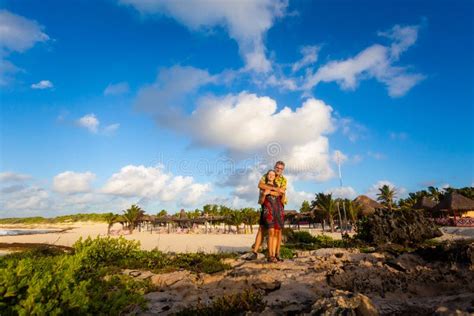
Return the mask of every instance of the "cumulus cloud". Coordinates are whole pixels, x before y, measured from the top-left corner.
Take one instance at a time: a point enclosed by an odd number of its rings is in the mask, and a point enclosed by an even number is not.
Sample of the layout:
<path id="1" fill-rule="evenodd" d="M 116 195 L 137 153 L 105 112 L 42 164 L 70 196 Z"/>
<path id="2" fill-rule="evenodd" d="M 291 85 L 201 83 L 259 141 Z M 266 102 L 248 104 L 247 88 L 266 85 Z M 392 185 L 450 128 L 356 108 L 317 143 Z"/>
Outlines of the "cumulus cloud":
<path id="1" fill-rule="evenodd" d="M 26 210 L 35 211 L 48 209 L 51 205 L 50 195 L 48 191 L 36 185 L 30 186 L 25 186 L 20 189 L 9 192 L 4 192 L 4 194 L 0 195 L 0 209 L 4 211 L 24 211 Z"/>
<path id="2" fill-rule="evenodd" d="M 393 41 L 390 47 L 384 46 L 379 44 L 375 44 L 365 49 L 355 56 L 344 60 L 331 61 L 319 68 L 314 72 L 309 72 L 302 89 L 309 90 L 322 82 L 337 82 L 342 89 L 349 90 L 354 90 L 362 79 L 374 78 L 387 86 L 388 92 L 391 97 L 399 97 L 404 95 L 413 87 L 425 78 L 423 74 L 409 72 L 406 67 L 395 66 L 394 64 L 399 58 L 401 53 L 405 51 L 414 44 L 417 38 L 418 28 L 415 26 L 403 27 L 397 25 L 389 31 L 379 33 L 380 35 L 392 39 Z"/>
<path id="3" fill-rule="evenodd" d="M 53 83 L 51 81 L 47 80 L 42 80 L 37 83 L 31 85 L 31 88 L 34 89 L 39 89 L 41 90 L 46 89 L 50 89 L 54 87 Z"/>
<path id="4" fill-rule="evenodd" d="M 223 96 L 208 95 L 199 99 L 195 108 L 190 114 L 185 113 L 181 107 L 174 105 L 179 103 L 174 96 L 174 91 L 184 91 L 178 83 L 179 89 L 159 89 L 147 87 L 140 91 L 136 103 L 137 108 L 145 109 L 154 115 L 160 125 L 167 127 L 178 133 L 184 134 L 191 137 L 192 143 L 197 146 L 220 148 L 230 153 L 232 157 L 258 155 L 265 159 L 273 160 L 278 158 L 287 161 L 290 167 L 288 172 L 300 173 L 306 177 L 322 181 L 334 175 L 329 165 L 329 143 L 326 135 L 334 132 L 335 124 L 332 117 L 333 109 L 322 101 L 311 98 L 307 100 L 299 107 L 294 110 L 288 107 L 278 110 L 276 101 L 269 97 L 257 95 L 245 92 Z M 195 89 L 196 85 L 190 84 L 188 89 Z M 199 72 L 205 78 L 209 78 L 205 73 Z M 175 102 L 172 107 L 166 100 L 170 102 Z M 176 84 L 169 82 L 172 87 Z"/>
<path id="5" fill-rule="evenodd" d="M 233 188 L 230 196 L 234 197 L 230 200 L 224 202 L 230 204 L 234 207 L 245 207 L 249 205 L 255 205 L 258 201 L 259 191 L 257 186 L 262 176 L 270 166 L 261 167 L 254 167 L 240 170 L 230 175 L 223 181 L 219 185 Z M 311 201 L 315 194 L 302 191 L 295 190 L 294 182 L 298 179 L 292 175 L 284 174 L 288 181 L 287 184 L 287 192 L 288 204 L 287 208 L 298 208 L 304 200 Z"/>
<path id="6" fill-rule="evenodd" d="M 124 94 L 128 93 L 130 89 L 129 86 L 130 85 L 126 82 L 118 82 L 120 83 L 110 84 L 108 85 L 104 91 L 104 95 L 107 96 L 121 95 Z"/>
<path id="7" fill-rule="evenodd" d="M 91 191 L 91 182 L 96 178 L 95 174 L 91 172 L 79 173 L 71 171 L 66 171 L 55 176 L 53 180 L 53 188 L 56 192 L 63 193 L 80 193 L 87 192 Z"/>
<path id="8" fill-rule="evenodd" d="M 221 26 L 225 27 L 230 37 L 238 42 L 239 48 L 241 54 L 245 60 L 246 68 L 258 72 L 268 72 L 271 68 L 271 64 L 266 55 L 266 49 L 264 43 L 264 38 L 266 33 L 273 25 L 276 18 L 284 16 L 287 5 L 287 1 L 278 0 L 246 1 L 193 0 L 187 1 L 149 0 L 120 0 L 120 4 L 130 5 L 143 14 L 150 15 L 165 15 L 173 18 L 187 27 L 192 30 L 200 30 L 217 26 Z M 197 8 L 191 11 L 190 8 Z"/>
<path id="9" fill-rule="evenodd" d="M 166 202 L 178 199 L 181 204 L 194 204 L 211 188 L 209 184 L 196 183 L 193 177 L 187 176 L 174 175 L 165 171 L 163 166 L 150 167 L 129 165 L 124 167 L 118 172 L 112 175 L 107 181 L 101 192 L 111 195 L 126 197 L 136 197 L 150 199 L 155 199 Z"/>
<path id="10" fill-rule="evenodd" d="M 88 130 L 92 133 L 97 133 L 100 123 L 98 119 L 95 114 L 91 113 L 84 116 L 77 120 L 77 125 Z"/>
<path id="11" fill-rule="evenodd" d="M 341 198 L 354 199 L 357 195 L 357 193 L 355 189 L 349 186 L 347 187 L 337 187 L 328 189 L 323 193 L 327 194 L 331 193 L 333 196 L 333 198 Z"/>
<path id="12" fill-rule="evenodd" d="M 316 62 L 318 58 L 318 54 L 321 48 L 320 46 L 305 46 L 300 49 L 300 50 L 302 57 L 299 61 L 295 62 L 292 66 L 292 71 L 295 72 Z"/>
<path id="13" fill-rule="evenodd" d="M 101 128 L 101 123 L 100 121 L 95 114 L 91 113 L 86 115 L 85 115 L 77 120 L 75 121 L 76 125 L 82 128 L 86 129 L 90 132 L 94 134 L 100 133 L 103 135 L 109 136 L 114 134 L 118 129 L 121 125 L 118 123 L 111 124 Z"/>

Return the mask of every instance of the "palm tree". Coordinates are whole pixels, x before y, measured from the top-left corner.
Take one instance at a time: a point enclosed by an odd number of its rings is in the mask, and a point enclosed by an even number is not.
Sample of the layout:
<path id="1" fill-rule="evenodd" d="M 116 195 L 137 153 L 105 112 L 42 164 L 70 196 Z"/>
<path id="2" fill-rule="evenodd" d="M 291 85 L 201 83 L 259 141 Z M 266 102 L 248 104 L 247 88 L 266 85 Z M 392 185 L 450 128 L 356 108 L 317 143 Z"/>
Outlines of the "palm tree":
<path id="1" fill-rule="evenodd" d="M 435 187 L 431 186 L 429 186 L 428 189 L 429 194 L 428 196 L 432 198 L 435 202 L 440 202 L 443 196 L 443 193 L 439 191 L 439 189 Z"/>
<path id="2" fill-rule="evenodd" d="M 240 225 L 243 223 L 244 219 L 243 212 L 242 212 L 239 210 L 233 210 L 231 214 L 230 215 L 230 219 L 229 224 L 231 225 L 235 225 L 236 227 L 237 233 L 240 233 Z"/>
<path id="3" fill-rule="evenodd" d="M 310 203 L 306 200 L 305 199 L 302 203 L 301 207 L 300 208 L 300 213 L 304 213 L 309 212 L 311 211 L 311 207 Z"/>
<path id="4" fill-rule="evenodd" d="M 106 215 L 105 213 L 105 219 L 108 225 L 107 231 L 107 235 L 110 235 L 110 230 L 114 223 L 118 222 L 117 221 L 118 216 L 115 214 L 111 213 L 107 213 Z"/>
<path id="5" fill-rule="evenodd" d="M 161 211 L 157 213 L 157 217 L 164 217 L 168 215 L 167 211 L 163 209 Z"/>
<path id="6" fill-rule="evenodd" d="M 243 221 L 244 225 L 250 227 L 250 232 L 253 233 L 253 225 L 257 224 L 258 222 L 259 216 L 259 212 L 252 208 L 244 208 L 240 211 L 243 213 Z"/>
<path id="7" fill-rule="evenodd" d="M 322 215 L 323 217 L 328 219 L 330 224 L 331 232 L 334 232 L 334 220 L 333 216 L 335 212 L 336 208 L 336 204 L 334 200 L 332 198 L 332 194 L 331 194 L 317 193 L 315 199 L 313 202 L 314 207 L 315 205 L 315 216 L 317 217 Z"/>
<path id="8" fill-rule="evenodd" d="M 377 200 L 383 204 L 385 206 L 391 211 L 392 209 L 393 201 L 395 197 L 396 193 L 395 189 L 390 188 L 388 185 L 384 185 L 378 189 L 380 191 L 377 195 Z"/>
<path id="9" fill-rule="evenodd" d="M 359 217 L 362 211 L 362 205 L 356 201 L 352 201 L 348 199 L 346 199 L 345 198 L 344 203 L 346 206 L 346 211 L 349 218 L 352 223 L 355 223 Z"/>
<path id="10" fill-rule="evenodd" d="M 125 211 L 124 212 L 123 216 L 127 223 L 128 223 L 128 227 L 130 231 L 130 233 L 132 233 L 137 224 L 144 212 L 140 207 L 136 205 L 132 205 L 130 208 Z"/>

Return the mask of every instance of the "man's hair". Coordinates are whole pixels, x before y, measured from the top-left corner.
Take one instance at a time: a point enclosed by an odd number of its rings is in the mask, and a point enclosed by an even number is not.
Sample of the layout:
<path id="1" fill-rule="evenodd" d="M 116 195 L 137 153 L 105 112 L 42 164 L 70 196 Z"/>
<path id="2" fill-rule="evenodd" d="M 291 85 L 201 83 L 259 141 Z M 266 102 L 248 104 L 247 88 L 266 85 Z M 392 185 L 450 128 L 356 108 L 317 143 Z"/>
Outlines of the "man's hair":
<path id="1" fill-rule="evenodd" d="M 285 163 L 282 161 L 277 161 L 275 164 L 275 166 L 279 165 L 283 165 L 281 166 L 285 167 Z"/>

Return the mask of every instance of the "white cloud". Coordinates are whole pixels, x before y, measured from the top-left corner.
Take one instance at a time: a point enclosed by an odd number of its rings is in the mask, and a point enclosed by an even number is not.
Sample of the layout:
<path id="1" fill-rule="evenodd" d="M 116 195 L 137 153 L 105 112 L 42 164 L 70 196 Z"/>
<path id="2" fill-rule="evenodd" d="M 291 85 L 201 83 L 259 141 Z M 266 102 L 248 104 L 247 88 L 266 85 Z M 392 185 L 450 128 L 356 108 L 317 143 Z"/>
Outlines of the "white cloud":
<path id="1" fill-rule="evenodd" d="M 109 84 L 104 91 L 104 95 L 107 96 L 120 95 L 128 93 L 130 89 L 129 86 L 130 85 L 126 82 L 118 82 L 120 83 L 113 84 Z"/>
<path id="2" fill-rule="evenodd" d="M 21 16 L 12 13 L 6 10 L 0 10 L 0 44 L 1 50 L 12 52 L 23 52 L 33 47 L 38 42 L 44 42 L 49 40 L 49 36 L 42 31 L 43 27 L 35 21 L 27 19 Z"/>
<path id="3" fill-rule="evenodd" d="M 327 194 L 331 193 L 333 197 L 333 198 L 350 199 L 350 200 L 354 199 L 357 195 L 357 194 L 356 190 L 352 187 L 339 187 L 335 188 L 328 189 L 323 193 Z"/>
<path id="4" fill-rule="evenodd" d="M 146 86 L 139 90 L 136 102 L 137 109 L 153 114 L 160 124 L 171 124 L 180 117 L 179 107 L 184 101 L 187 96 L 197 91 L 200 87 L 216 82 L 217 78 L 211 75 L 205 70 L 198 69 L 193 67 L 174 66 L 160 70 L 157 77 L 156 81 L 151 85 Z"/>
<path id="5" fill-rule="evenodd" d="M 339 150 L 335 150 L 333 153 L 332 158 L 333 161 L 337 163 L 340 162 L 341 164 L 345 163 L 348 159 L 348 156 L 343 153 Z"/>
<path id="6" fill-rule="evenodd" d="M 318 54 L 321 48 L 321 46 L 303 46 L 300 51 L 303 57 L 292 65 L 292 71 L 295 72 L 305 67 L 315 63 L 316 62 L 318 58 Z"/>
<path id="7" fill-rule="evenodd" d="M 0 195 L 0 210 L 9 212 L 21 210 L 22 211 L 26 210 L 33 211 L 43 210 L 48 209 L 51 205 L 50 195 L 48 191 L 40 187 L 35 185 L 31 186 L 26 186 L 19 190 Z M 18 216 L 18 213 L 12 213 L 12 216 Z"/>
<path id="8" fill-rule="evenodd" d="M 1 51 L 0 53 L 0 86 L 5 86 L 12 82 L 16 73 L 23 72 L 24 70 L 16 66 L 12 63 L 7 60 L 1 58 Z"/>
<path id="9" fill-rule="evenodd" d="M 31 85 L 31 88 L 34 89 L 38 89 L 42 90 L 45 89 L 49 89 L 53 88 L 53 83 L 51 81 L 47 80 L 42 80 L 37 83 Z"/>
<path id="10" fill-rule="evenodd" d="M 148 0 L 120 0 L 120 4 L 130 5 L 143 14 L 164 15 L 172 17 L 192 30 L 200 30 L 211 27 L 222 26 L 226 28 L 230 37 L 237 41 L 241 55 L 243 56 L 247 69 L 259 72 L 268 72 L 271 68 L 271 64 L 266 55 L 266 49 L 264 43 L 264 38 L 266 33 L 272 26 L 276 18 L 284 16 L 287 5 L 287 1 L 276 0 L 246 1 L 193 0 L 186 1 Z M 190 8 L 196 8 L 196 10 L 190 10 Z"/>
<path id="11" fill-rule="evenodd" d="M 11 182 L 19 182 L 31 179 L 31 177 L 30 175 L 12 172 L 4 172 L 0 173 L 0 181 L 4 183 Z"/>
<path id="12" fill-rule="evenodd" d="M 65 193 L 80 193 L 87 192 L 91 191 L 91 182 L 95 179 L 96 175 L 91 172 L 79 173 L 70 171 L 66 171 L 55 176 L 53 180 L 53 188 L 56 192 Z"/>
<path id="13" fill-rule="evenodd" d="M 0 10 L 0 86 L 8 86 L 14 79 L 14 74 L 24 71 L 6 59 L 12 52 L 23 53 L 34 46 L 37 43 L 49 41 L 49 36 L 42 31 L 43 27 L 33 20 L 28 19 L 5 10 Z"/>
<path id="14" fill-rule="evenodd" d="M 384 32 L 378 32 L 378 35 L 388 38 L 393 41 L 390 47 L 391 57 L 394 59 L 399 59 L 400 55 L 404 52 L 416 42 L 418 37 L 418 32 L 420 27 L 418 25 L 406 26 L 395 25 L 392 29 Z"/>
<path id="15" fill-rule="evenodd" d="M 351 142 L 355 142 L 366 137 L 368 130 L 365 126 L 361 124 L 356 122 L 351 118 L 341 118 L 337 120 L 338 124 L 338 129 L 340 129 L 341 130 L 343 135 L 347 137 Z"/>
<path id="16" fill-rule="evenodd" d="M 364 79 L 374 78 L 387 86 L 388 92 L 391 97 L 399 97 L 404 95 L 413 87 L 426 77 L 418 73 L 409 73 L 407 68 L 394 65 L 402 53 L 415 43 L 417 37 L 418 27 L 414 26 L 404 27 L 397 26 L 387 32 L 381 32 L 380 34 L 393 40 L 392 46 L 388 47 L 379 44 L 375 44 L 365 49 L 354 57 L 345 60 L 331 61 L 321 67 L 315 72 L 308 72 L 303 88 L 308 91 L 322 82 L 337 82 L 343 90 L 354 90 L 360 81 Z"/>
<path id="17" fill-rule="evenodd" d="M 228 176 L 226 180 L 218 185 L 234 188 L 231 194 L 233 199 L 224 201 L 224 203 L 231 204 L 235 207 L 246 207 L 249 205 L 256 205 L 258 201 L 259 191 L 258 184 L 262 176 L 270 167 L 266 168 L 251 167 L 244 170 L 240 170 Z M 287 179 L 287 192 L 288 204 L 285 208 L 298 208 L 304 200 L 311 201 L 315 194 L 302 191 L 297 191 L 295 188 L 294 183 L 298 179 L 292 175 L 284 174 Z"/>
<path id="18" fill-rule="evenodd" d="M 106 135 L 112 135 L 117 131 L 120 126 L 119 122 L 114 124 L 111 124 L 107 126 L 103 129 L 103 133 Z"/>
<path id="19" fill-rule="evenodd" d="M 79 126 L 88 130 L 92 133 L 97 133 L 99 128 L 100 123 L 98 119 L 95 114 L 91 113 L 84 116 L 77 120 L 77 123 Z"/>
<path id="20" fill-rule="evenodd" d="M 347 187 L 339 187 L 331 188 L 325 191 L 324 193 L 327 194 L 331 193 L 333 196 L 333 198 L 341 198 L 354 199 L 357 195 L 357 193 L 355 189 L 349 186 Z"/>
<path id="21" fill-rule="evenodd" d="M 398 199 L 404 196 L 407 192 L 406 188 L 402 187 L 398 187 L 391 182 L 387 180 L 380 180 L 369 188 L 365 194 L 373 199 L 377 199 L 377 195 L 380 191 L 378 190 L 385 185 L 389 186 L 390 189 L 394 189 L 396 193 L 395 195 L 395 199 Z"/>
<path id="22" fill-rule="evenodd" d="M 184 204 L 192 204 L 197 202 L 204 194 L 210 190 L 210 185 L 197 183 L 194 181 L 193 177 L 186 176 L 174 175 L 165 171 L 163 166 L 150 167 L 129 165 L 122 168 L 119 172 L 112 175 L 108 180 L 102 189 L 102 192 L 111 195 L 126 197 L 135 197 L 158 200 L 163 202 L 177 200 Z"/>
<path id="23" fill-rule="evenodd" d="M 286 106 L 278 112 L 276 101 L 268 97 L 262 97 L 245 92 L 235 95 L 231 94 L 221 97 L 210 95 L 199 99 L 197 106 L 191 114 L 186 114 L 177 107 L 170 107 L 161 102 L 162 98 L 156 97 L 161 91 L 150 93 L 145 91 L 138 96 L 137 107 L 149 109 L 162 109 L 155 114 L 158 123 L 180 133 L 190 136 L 193 144 L 206 147 L 217 147 L 225 150 L 235 157 L 245 155 L 259 155 L 263 158 L 273 160 L 278 158 L 288 162 L 288 171 L 294 173 L 300 173 L 306 177 L 322 181 L 332 177 L 333 173 L 329 165 L 329 143 L 326 135 L 331 133 L 334 129 L 334 124 L 332 116 L 332 108 L 320 100 L 308 99 L 299 107 L 294 110 Z"/>
<path id="24" fill-rule="evenodd" d="M 93 112 L 82 117 L 75 121 L 75 124 L 80 127 L 86 129 L 90 132 L 94 134 L 99 134 L 103 135 L 108 136 L 114 135 L 117 130 L 119 129 L 120 125 L 119 123 L 115 123 L 107 125 L 101 129 L 101 122 Z"/>

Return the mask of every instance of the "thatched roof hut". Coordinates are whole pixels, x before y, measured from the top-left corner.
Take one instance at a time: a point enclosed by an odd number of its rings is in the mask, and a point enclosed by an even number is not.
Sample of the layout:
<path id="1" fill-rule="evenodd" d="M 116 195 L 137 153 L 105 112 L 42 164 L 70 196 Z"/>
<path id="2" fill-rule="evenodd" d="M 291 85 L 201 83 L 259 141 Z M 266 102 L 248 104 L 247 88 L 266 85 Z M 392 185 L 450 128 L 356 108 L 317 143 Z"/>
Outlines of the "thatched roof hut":
<path id="1" fill-rule="evenodd" d="M 358 203 L 361 207 L 361 215 L 365 216 L 370 215 L 374 213 L 376 209 L 384 208 L 385 207 L 381 204 L 372 199 L 365 195 L 360 195 L 353 200 L 353 202 Z"/>
<path id="2" fill-rule="evenodd" d="M 463 212 L 474 211 L 474 200 L 473 200 L 462 195 L 454 192 L 453 192 L 446 195 L 441 202 L 436 205 L 433 209 L 435 211 L 443 211 L 443 210 Z"/>
<path id="3" fill-rule="evenodd" d="M 433 209 L 436 205 L 436 202 L 429 197 L 424 196 L 424 197 L 419 198 L 415 204 L 414 204 L 413 208 L 419 210 L 429 210 Z"/>

